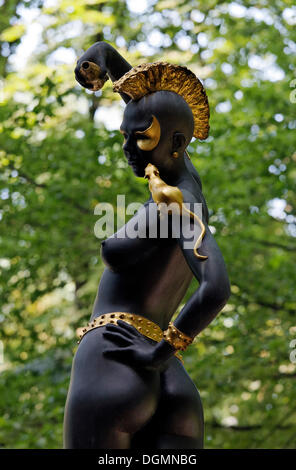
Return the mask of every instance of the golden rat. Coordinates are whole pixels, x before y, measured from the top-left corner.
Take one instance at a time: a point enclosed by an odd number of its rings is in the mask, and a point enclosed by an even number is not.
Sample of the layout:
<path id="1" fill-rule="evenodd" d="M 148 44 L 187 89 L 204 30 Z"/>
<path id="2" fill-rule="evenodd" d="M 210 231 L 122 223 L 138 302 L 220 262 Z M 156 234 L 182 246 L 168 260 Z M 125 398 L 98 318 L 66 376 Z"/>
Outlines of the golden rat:
<path id="1" fill-rule="evenodd" d="M 149 162 L 145 169 L 145 176 L 149 181 L 149 188 L 151 192 L 154 202 L 158 205 L 161 203 L 168 205 L 172 203 L 176 203 L 179 205 L 180 209 L 186 211 L 192 218 L 197 220 L 201 228 L 201 233 L 196 242 L 193 250 L 196 257 L 203 260 L 207 259 L 207 256 L 200 255 L 197 251 L 197 248 L 202 240 L 205 234 L 205 227 L 203 223 L 199 217 L 194 213 L 187 209 L 183 203 L 183 195 L 178 187 L 171 186 L 166 184 L 159 176 L 159 172 L 157 168 Z"/>

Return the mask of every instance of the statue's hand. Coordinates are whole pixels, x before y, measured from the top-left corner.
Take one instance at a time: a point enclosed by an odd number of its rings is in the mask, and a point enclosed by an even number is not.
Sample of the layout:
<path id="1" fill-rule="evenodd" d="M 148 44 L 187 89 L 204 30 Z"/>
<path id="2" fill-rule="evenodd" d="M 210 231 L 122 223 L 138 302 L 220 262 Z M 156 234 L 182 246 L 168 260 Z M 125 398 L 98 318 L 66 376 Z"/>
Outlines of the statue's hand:
<path id="1" fill-rule="evenodd" d="M 92 46 L 78 59 L 77 64 L 75 70 L 75 75 L 76 79 L 83 87 L 91 89 L 92 91 L 96 91 L 102 88 L 104 84 L 108 79 L 106 62 L 107 62 L 108 45 L 103 42 L 98 42 Z"/>
<path id="2" fill-rule="evenodd" d="M 106 356 L 126 362 L 137 367 L 142 367 L 157 370 L 163 369 L 166 365 L 167 359 L 175 352 L 167 342 L 167 346 L 170 350 L 168 354 L 159 353 L 159 343 L 154 344 L 144 336 L 134 327 L 123 321 L 118 320 L 117 324 L 112 324 L 106 325 L 106 330 L 103 334 L 103 337 L 114 343 L 114 347 L 107 347 L 102 351 Z"/>

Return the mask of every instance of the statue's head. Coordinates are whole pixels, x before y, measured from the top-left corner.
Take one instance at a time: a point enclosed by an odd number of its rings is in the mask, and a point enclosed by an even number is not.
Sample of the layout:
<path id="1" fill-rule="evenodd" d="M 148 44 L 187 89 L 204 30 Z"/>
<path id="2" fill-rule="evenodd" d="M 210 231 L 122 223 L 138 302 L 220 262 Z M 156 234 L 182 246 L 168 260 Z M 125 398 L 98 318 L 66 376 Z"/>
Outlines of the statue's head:
<path id="1" fill-rule="evenodd" d="M 147 95 L 136 101 L 132 99 L 126 106 L 123 119 L 120 130 L 124 137 L 123 149 L 128 162 L 137 176 L 144 176 L 144 170 L 148 163 L 155 165 L 161 172 L 169 173 L 171 171 L 175 171 L 183 159 L 184 151 L 192 138 L 194 129 L 194 119 L 190 108 L 184 99 L 179 95 L 171 91 L 158 91 Z"/>
<path id="2" fill-rule="evenodd" d="M 209 130 L 209 107 L 207 97 L 203 86 L 197 77 L 188 68 L 164 62 L 153 62 L 155 63 L 142 64 L 128 71 L 113 84 L 113 90 L 131 98 L 131 100 L 127 105 L 120 131 L 124 134 L 125 140 L 123 148 L 126 156 L 136 175 L 143 176 L 145 167 L 149 162 L 159 168 L 161 174 L 173 172 L 184 162 L 183 157 L 186 147 L 193 136 L 202 140 L 207 138 Z"/>

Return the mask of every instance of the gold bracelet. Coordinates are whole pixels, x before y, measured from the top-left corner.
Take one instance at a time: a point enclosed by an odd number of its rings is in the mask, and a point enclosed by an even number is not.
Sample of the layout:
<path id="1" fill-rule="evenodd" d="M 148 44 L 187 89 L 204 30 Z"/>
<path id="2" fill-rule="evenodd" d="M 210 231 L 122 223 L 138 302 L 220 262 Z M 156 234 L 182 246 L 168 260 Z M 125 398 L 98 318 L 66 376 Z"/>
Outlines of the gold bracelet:
<path id="1" fill-rule="evenodd" d="M 188 346 L 193 342 L 193 339 L 182 332 L 176 328 L 172 322 L 170 322 L 168 328 L 164 332 L 164 339 L 172 345 L 176 350 L 180 350 L 185 351 Z"/>

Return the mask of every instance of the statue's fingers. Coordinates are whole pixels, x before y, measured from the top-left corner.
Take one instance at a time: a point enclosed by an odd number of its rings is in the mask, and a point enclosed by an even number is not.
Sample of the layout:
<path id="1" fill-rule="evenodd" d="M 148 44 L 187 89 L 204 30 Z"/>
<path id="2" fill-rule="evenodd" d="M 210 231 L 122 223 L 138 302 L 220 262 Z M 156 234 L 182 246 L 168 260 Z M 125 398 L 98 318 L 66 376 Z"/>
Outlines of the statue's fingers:
<path id="1" fill-rule="evenodd" d="M 118 320 L 117 323 L 118 326 L 122 327 L 123 330 L 130 333 L 134 336 L 141 336 L 141 333 L 133 326 L 123 320 Z"/>
<path id="2" fill-rule="evenodd" d="M 106 327 L 106 331 L 120 333 L 126 337 L 132 339 L 134 338 L 134 334 L 122 327 L 118 324 L 107 324 Z"/>
<path id="3" fill-rule="evenodd" d="M 132 340 L 123 335 L 119 333 L 113 332 L 109 332 L 107 331 L 103 333 L 103 337 L 115 343 L 115 344 L 124 345 L 130 345 L 132 344 Z"/>

